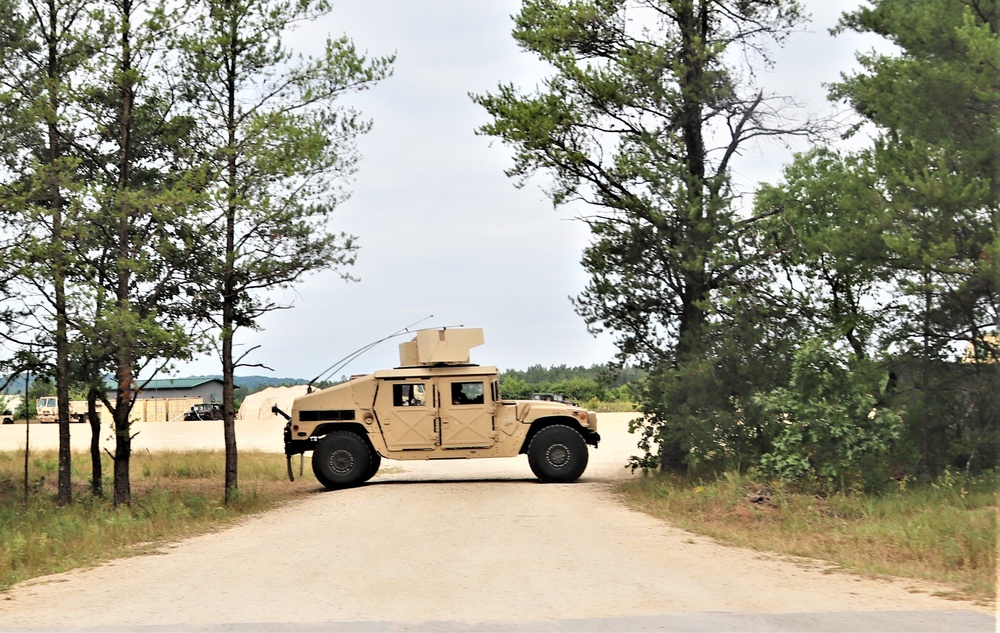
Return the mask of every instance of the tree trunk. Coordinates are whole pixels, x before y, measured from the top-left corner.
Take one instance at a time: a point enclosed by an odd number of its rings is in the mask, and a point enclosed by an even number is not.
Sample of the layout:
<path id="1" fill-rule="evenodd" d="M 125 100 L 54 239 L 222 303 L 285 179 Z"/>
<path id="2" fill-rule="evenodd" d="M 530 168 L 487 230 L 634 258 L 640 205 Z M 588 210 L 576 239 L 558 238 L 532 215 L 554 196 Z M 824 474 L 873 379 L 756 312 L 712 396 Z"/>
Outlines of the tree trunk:
<path id="1" fill-rule="evenodd" d="M 224 369 L 223 374 L 223 406 L 224 418 L 223 422 L 225 450 L 225 486 L 224 500 L 227 505 L 232 499 L 234 494 L 238 489 L 238 454 L 235 430 L 234 382 L 234 371 L 232 359 L 232 335 L 230 334 L 223 342 Z"/>
<path id="2" fill-rule="evenodd" d="M 58 453 L 58 501 L 62 506 L 72 503 L 69 393 L 67 311 L 65 292 L 65 261 L 62 236 L 63 206 L 60 178 L 61 173 L 58 124 L 57 118 L 60 107 L 58 88 L 60 77 L 59 59 L 57 46 L 59 27 L 55 0 L 48 0 L 48 55 L 49 103 L 48 126 L 50 197 L 52 220 L 52 259 L 55 324 L 55 343 L 56 365 L 55 370 L 59 444 Z"/>
<path id="3" fill-rule="evenodd" d="M 707 3 L 682 3 L 678 10 L 677 19 L 681 34 L 681 59 L 685 72 L 680 76 L 681 92 L 680 125 L 685 147 L 686 189 L 686 212 L 687 236 L 683 244 L 684 288 L 680 296 L 681 304 L 677 343 L 673 360 L 673 369 L 677 369 L 687 362 L 696 360 L 701 356 L 707 316 L 704 306 L 708 303 L 710 290 L 707 253 L 711 252 L 716 240 L 710 216 L 711 200 L 707 205 L 705 199 L 706 149 L 704 139 L 703 95 L 704 69 L 704 49 L 709 25 Z M 659 458 L 661 471 L 682 472 L 686 469 L 685 452 L 678 436 L 668 429 L 661 429 Z"/>
<path id="4" fill-rule="evenodd" d="M 115 419 L 115 433 L 116 443 L 113 468 L 114 474 L 114 506 L 131 505 L 130 468 L 131 436 L 128 418 L 131 409 L 119 398 Z"/>
<path id="5" fill-rule="evenodd" d="M 97 406 L 97 392 L 92 388 L 88 393 L 87 406 L 88 404 L 88 419 L 90 423 L 91 432 L 90 451 L 92 471 L 91 480 L 91 492 L 94 497 L 103 497 L 102 465 L 102 461 L 100 449 L 100 434 L 101 422 Z"/>
<path id="6" fill-rule="evenodd" d="M 118 220 L 118 249 L 116 303 L 120 319 L 130 312 L 131 286 L 131 265 L 130 222 L 132 209 L 124 194 L 130 187 L 131 167 L 130 136 L 134 93 L 129 73 L 134 70 L 131 65 L 132 55 L 129 22 L 131 18 L 131 2 L 126 0 L 122 5 L 121 56 L 121 113 L 119 147 Z M 114 462 L 114 485 L 115 505 L 131 505 L 130 468 L 131 437 L 130 418 L 135 391 L 134 356 L 129 340 L 129 328 L 123 324 L 121 346 L 117 352 L 117 368 L 116 375 L 118 386 L 114 416 L 116 444 Z"/>
<path id="7" fill-rule="evenodd" d="M 235 285 L 235 267 L 236 263 L 235 238 L 237 207 L 236 197 L 238 180 L 237 151 L 236 73 L 237 69 L 238 28 L 234 18 L 230 25 L 230 39 L 227 84 L 227 139 L 228 147 L 227 182 L 228 196 L 226 212 L 226 226 L 225 267 L 223 275 L 223 287 L 222 342 L 224 437 L 226 458 L 224 500 L 227 505 L 238 488 L 238 454 L 235 434 L 233 342 L 236 300 Z"/>
<path id="8" fill-rule="evenodd" d="M 133 384 L 134 380 L 131 357 L 127 350 L 123 350 L 124 356 L 119 358 L 119 366 L 117 372 L 117 378 L 118 386 L 114 414 L 115 447 L 113 471 L 114 479 L 114 505 L 131 505 L 130 468 L 131 444 L 131 425 L 130 418 L 134 396 Z"/>

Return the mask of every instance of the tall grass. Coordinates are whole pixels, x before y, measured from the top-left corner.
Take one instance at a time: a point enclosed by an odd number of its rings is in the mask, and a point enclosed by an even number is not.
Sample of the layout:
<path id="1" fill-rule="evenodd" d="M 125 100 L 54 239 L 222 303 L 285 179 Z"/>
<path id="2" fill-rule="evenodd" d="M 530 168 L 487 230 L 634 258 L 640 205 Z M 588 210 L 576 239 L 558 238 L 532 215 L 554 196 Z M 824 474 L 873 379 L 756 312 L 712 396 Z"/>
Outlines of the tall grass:
<path id="1" fill-rule="evenodd" d="M 638 412 L 639 403 L 628 401 L 603 401 L 596 398 L 592 398 L 580 404 L 580 406 L 586 409 L 594 411 L 598 413 L 621 412 Z"/>
<path id="2" fill-rule="evenodd" d="M 697 482 L 682 478 L 658 475 L 631 481 L 619 489 L 629 504 L 685 529 L 737 545 L 789 555 L 823 559 L 845 569 L 864 574 L 908 577 L 943 583 L 956 588 L 956 594 L 991 604 L 995 600 L 997 588 L 998 492 L 999 477 L 995 474 L 964 483 L 949 475 L 933 485 L 901 486 L 889 493 L 877 495 L 853 494 L 822 498 L 795 492 L 778 483 L 761 483 L 748 477 L 731 473 L 713 482 Z"/>
<path id="3" fill-rule="evenodd" d="M 166 541 L 209 531 L 245 515 L 258 512 L 317 486 L 311 481 L 287 483 L 284 456 L 266 453 L 240 452 L 240 490 L 233 503 L 223 506 L 224 453 L 208 451 L 154 453 L 138 452 L 132 455 L 131 470 L 133 505 L 117 508 L 107 499 L 94 498 L 89 494 L 90 455 L 73 454 L 74 503 L 65 507 L 55 504 L 55 485 L 58 465 L 56 452 L 35 453 L 29 463 L 29 498 L 26 506 L 23 500 L 23 452 L 0 452 L 0 591 L 25 579 L 97 563 L 104 560 L 143 551 Z M 104 483 L 104 490 L 112 491 L 110 476 Z M 110 460 L 103 469 L 111 473 Z"/>

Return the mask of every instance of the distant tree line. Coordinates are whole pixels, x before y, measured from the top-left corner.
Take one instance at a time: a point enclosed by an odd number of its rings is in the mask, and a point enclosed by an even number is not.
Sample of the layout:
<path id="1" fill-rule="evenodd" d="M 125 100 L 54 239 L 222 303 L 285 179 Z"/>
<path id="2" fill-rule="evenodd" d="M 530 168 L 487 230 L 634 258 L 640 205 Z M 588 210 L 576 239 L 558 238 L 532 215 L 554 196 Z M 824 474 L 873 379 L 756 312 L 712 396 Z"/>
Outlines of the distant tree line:
<path id="1" fill-rule="evenodd" d="M 644 372 L 636 368 L 615 368 L 609 364 L 588 367 L 559 365 L 546 368 L 540 365 L 533 365 L 524 370 L 506 370 L 501 373 L 500 383 L 502 397 L 510 399 L 526 399 L 537 393 L 550 393 L 564 396 L 568 400 L 582 404 L 589 402 L 606 402 L 629 403 L 636 401 L 640 392 L 639 382 Z"/>
<path id="2" fill-rule="evenodd" d="M 549 64 L 551 75 L 527 93 L 510 84 L 475 98 L 493 118 L 479 132 L 502 139 L 515 153 L 508 175 L 522 183 L 539 172 L 552 178 L 548 190 L 555 205 L 571 205 L 593 232 L 582 262 L 591 279 L 574 303 L 592 330 L 610 332 L 619 348 L 618 361 L 645 369 L 637 468 L 703 473 L 746 468 L 822 491 L 877 487 L 893 480 L 935 477 L 952 468 L 969 475 L 996 466 L 1000 449 L 1000 338 L 1000 109 L 1000 9 L 996 0 L 874 0 L 842 16 L 837 30 L 879 35 L 893 45 L 893 53 L 860 52 L 858 70 L 830 86 L 830 98 L 853 109 L 853 128 L 800 119 L 791 99 L 762 90 L 754 80 L 769 63 L 768 53 L 807 19 L 795 0 L 526 0 L 514 20 L 517 45 Z M 786 167 L 782 182 L 760 186 L 753 205 L 741 205 L 732 162 L 763 139 L 807 138 L 813 146 Z M 826 142 L 835 133 L 855 137 L 857 150 L 843 152 Z"/>

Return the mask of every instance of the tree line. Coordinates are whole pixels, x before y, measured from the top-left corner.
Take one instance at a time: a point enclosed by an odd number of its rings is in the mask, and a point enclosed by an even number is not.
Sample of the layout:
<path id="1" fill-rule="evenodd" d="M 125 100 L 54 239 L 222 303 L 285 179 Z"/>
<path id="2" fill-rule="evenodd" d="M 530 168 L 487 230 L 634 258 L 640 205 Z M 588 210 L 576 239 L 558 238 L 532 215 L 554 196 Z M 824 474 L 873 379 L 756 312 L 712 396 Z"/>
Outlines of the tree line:
<path id="1" fill-rule="evenodd" d="M 502 397 L 508 399 L 527 399 L 537 393 L 548 393 L 560 395 L 571 401 L 583 404 L 591 401 L 629 403 L 634 402 L 640 389 L 639 384 L 644 372 L 634 367 L 620 368 L 605 363 L 588 367 L 563 365 L 548 367 L 533 365 L 524 370 L 505 370 L 501 372 L 500 383 Z"/>
<path id="2" fill-rule="evenodd" d="M 634 467 L 705 473 L 744 468 L 822 490 L 876 487 L 894 479 L 936 476 L 949 468 L 971 472 L 994 467 L 998 456 L 1000 244 L 997 237 L 1000 184 L 1000 47 L 997 0 L 875 0 L 843 15 L 835 31 L 878 35 L 893 46 L 893 53 L 858 52 L 859 67 L 829 87 L 829 97 L 854 113 L 849 127 L 797 117 L 791 99 L 761 89 L 754 77 L 769 65 L 769 51 L 806 21 L 803 6 L 794 0 L 525 0 L 512 33 L 520 48 L 549 64 L 550 76 L 532 90 L 508 84 L 474 98 L 492 117 L 478 132 L 501 139 L 515 154 L 508 174 L 520 184 L 537 173 L 548 177 L 552 204 L 572 206 L 592 232 L 581 260 L 591 280 L 573 301 L 589 328 L 614 335 L 620 363 L 630 362 L 647 372 L 641 395 L 640 448 Z M 786 166 L 781 182 L 759 185 L 752 205 L 742 205 L 732 177 L 734 161 L 761 140 L 803 138 L 811 147 Z M 851 136 L 860 149 L 844 151 L 828 139 Z"/>
<path id="3" fill-rule="evenodd" d="M 321 40 L 314 55 L 299 55 L 284 40 L 295 27 L 330 11 L 328 0 L 0 0 L 0 250 L 0 327 L 1 375 L 40 374 L 52 378 L 59 405 L 59 502 L 71 502 L 68 404 L 71 385 L 85 385 L 92 416 L 92 492 L 102 494 L 97 403 L 102 401 L 114 417 L 114 503 L 129 504 L 130 413 L 137 390 L 170 363 L 210 349 L 218 353 L 222 373 L 227 502 L 238 486 L 233 377 L 237 367 L 257 366 L 246 352 L 237 355 L 233 342 L 237 331 L 256 328 L 260 315 L 283 306 L 269 298 L 267 290 L 291 285 L 309 271 L 332 269 L 347 277 L 357 249 L 353 237 L 335 231 L 329 217 L 345 194 L 342 183 L 356 168 L 355 138 L 370 129 L 367 120 L 337 99 L 349 92 L 368 88 L 390 74 L 393 57 L 368 58 L 346 37 Z M 104 392 L 106 374 L 118 385 L 113 397 Z"/>

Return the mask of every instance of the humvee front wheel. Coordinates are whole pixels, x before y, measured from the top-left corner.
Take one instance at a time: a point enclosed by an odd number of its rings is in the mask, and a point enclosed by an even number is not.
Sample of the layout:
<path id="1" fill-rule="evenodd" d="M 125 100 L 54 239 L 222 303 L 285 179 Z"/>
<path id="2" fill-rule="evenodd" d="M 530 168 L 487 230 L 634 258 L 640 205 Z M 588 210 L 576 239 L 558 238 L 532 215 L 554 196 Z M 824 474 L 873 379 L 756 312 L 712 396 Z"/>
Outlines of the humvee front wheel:
<path id="1" fill-rule="evenodd" d="M 371 460 L 369 468 L 362 481 L 368 481 L 377 473 L 380 467 L 382 458 L 377 451 L 371 450 Z"/>
<path id="2" fill-rule="evenodd" d="M 532 471 L 542 482 L 567 483 L 577 480 L 583 473 L 587 466 L 589 457 L 587 446 L 581 434 L 574 429 L 564 425 L 552 425 L 539 430 L 532 439 L 527 450 L 529 465 Z"/>
<path id="3" fill-rule="evenodd" d="M 355 486 L 365 481 L 372 463 L 372 453 L 366 441 L 356 434 L 348 431 L 336 431 L 327 435 L 317 444 L 312 457 L 312 467 L 317 480 L 330 490 Z"/>

